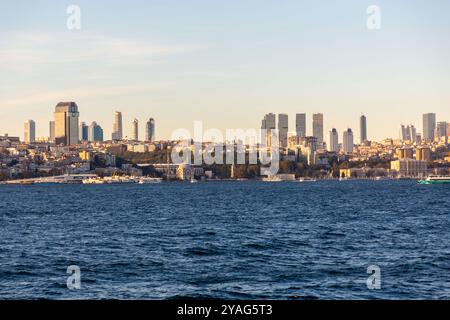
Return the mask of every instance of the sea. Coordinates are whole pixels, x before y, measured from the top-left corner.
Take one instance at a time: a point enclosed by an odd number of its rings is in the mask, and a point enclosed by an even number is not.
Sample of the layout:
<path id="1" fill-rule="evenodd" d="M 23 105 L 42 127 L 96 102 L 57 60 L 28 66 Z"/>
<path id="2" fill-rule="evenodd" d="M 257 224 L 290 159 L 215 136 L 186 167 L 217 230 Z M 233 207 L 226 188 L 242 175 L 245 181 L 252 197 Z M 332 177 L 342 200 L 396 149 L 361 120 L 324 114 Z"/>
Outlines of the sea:
<path id="1" fill-rule="evenodd" d="M 156 184 L 92 185 L 0 185 L 0 299 L 147 299 L 281 299 L 450 299 L 450 185 L 419 185 L 414 181 L 350 181 L 289 182 L 231 181 L 204 182 L 195 184 L 178 182 Z"/>

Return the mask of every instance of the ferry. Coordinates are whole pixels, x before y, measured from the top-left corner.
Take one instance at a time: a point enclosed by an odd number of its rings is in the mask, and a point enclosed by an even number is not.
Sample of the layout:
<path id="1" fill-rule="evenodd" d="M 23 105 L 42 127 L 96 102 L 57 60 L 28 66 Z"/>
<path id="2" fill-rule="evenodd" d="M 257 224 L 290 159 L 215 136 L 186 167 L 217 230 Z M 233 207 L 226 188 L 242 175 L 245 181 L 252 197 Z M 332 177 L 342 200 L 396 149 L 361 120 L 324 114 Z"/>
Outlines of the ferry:
<path id="1" fill-rule="evenodd" d="M 267 176 L 269 177 L 264 177 L 263 176 L 262 181 L 267 182 L 280 182 L 284 181 L 279 177 L 275 176 Z"/>
<path id="2" fill-rule="evenodd" d="M 299 178 L 299 179 L 295 181 L 299 182 L 317 182 L 317 179 L 306 177 L 302 177 L 304 178 Z"/>
<path id="3" fill-rule="evenodd" d="M 84 184 L 103 184 L 106 182 L 103 179 L 96 177 L 94 178 L 83 179 L 82 182 Z"/>
<path id="4" fill-rule="evenodd" d="M 148 177 L 144 177 L 139 180 L 139 184 L 147 184 L 162 183 L 163 179 L 161 178 L 154 178 Z"/>
<path id="5" fill-rule="evenodd" d="M 421 184 L 437 184 L 450 183 L 450 176 L 430 176 L 424 180 L 419 180 L 418 183 Z"/>

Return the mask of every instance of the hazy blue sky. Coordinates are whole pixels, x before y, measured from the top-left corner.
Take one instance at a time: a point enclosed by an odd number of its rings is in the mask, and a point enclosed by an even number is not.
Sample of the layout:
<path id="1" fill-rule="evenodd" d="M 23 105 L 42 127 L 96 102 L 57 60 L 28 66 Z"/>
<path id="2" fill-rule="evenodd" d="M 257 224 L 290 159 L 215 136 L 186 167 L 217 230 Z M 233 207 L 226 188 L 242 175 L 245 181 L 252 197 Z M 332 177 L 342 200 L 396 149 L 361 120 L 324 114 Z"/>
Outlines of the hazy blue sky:
<path id="1" fill-rule="evenodd" d="M 450 0 L 402 0 L 292 1 L 258 0 L 98 1 L 14 0 L 0 4 L 0 134 L 23 135 L 23 122 L 29 118 L 37 121 L 37 136 L 48 136 L 48 124 L 57 101 L 74 100 L 79 104 L 81 115 L 80 120 L 88 122 L 95 120 L 104 127 L 106 138 L 110 137 L 114 110 L 123 111 L 125 135 L 129 134 L 131 121 L 135 116 L 140 120 L 143 139 L 143 124 L 150 116 L 157 120 L 157 137 L 166 138 L 177 128 L 191 128 L 194 120 L 203 120 L 205 127 L 224 128 L 259 128 L 261 119 L 266 112 L 289 113 L 292 131 L 296 112 L 306 112 L 310 133 L 312 112 L 324 112 L 326 131 L 336 126 L 341 140 L 343 130 L 349 126 L 358 134 L 358 117 L 364 112 L 368 118 L 369 138 L 380 139 L 389 136 L 397 137 L 400 124 L 414 123 L 422 132 L 421 113 L 436 112 L 438 120 L 450 121 Z M 71 3 L 81 7 L 81 31 L 71 31 L 66 28 L 67 8 Z M 367 30 L 367 7 L 374 4 L 381 7 L 381 30 Z"/>

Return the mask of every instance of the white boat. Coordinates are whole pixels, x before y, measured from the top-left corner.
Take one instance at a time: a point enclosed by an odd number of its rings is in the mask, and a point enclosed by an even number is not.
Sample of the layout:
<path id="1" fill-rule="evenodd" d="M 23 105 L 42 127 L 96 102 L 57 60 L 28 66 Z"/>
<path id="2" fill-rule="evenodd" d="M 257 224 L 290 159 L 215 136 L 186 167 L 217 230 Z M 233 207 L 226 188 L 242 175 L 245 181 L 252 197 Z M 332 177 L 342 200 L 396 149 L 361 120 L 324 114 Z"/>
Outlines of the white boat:
<path id="1" fill-rule="evenodd" d="M 103 184 L 106 182 L 101 178 L 89 178 L 87 179 L 83 179 L 82 182 L 84 184 Z"/>
<path id="2" fill-rule="evenodd" d="M 279 177 L 275 176 L 270 176 L 262 178 L 262 181 L 267 182 L 280 182 L 284 181 Z"/>
<path id="3" fill-rule="evenodd" d="M 445 184 L 450 183 L 450 176 L 441 176 L 433 175 L 428 177 L 424 180 L 419 180 L 418 183 L 421 184 Z"/>
<path id="4" fill-rule="evenodd" d="M 144 177 L 139 180 L 139 184 L 147 184 L 162 183 L 163 179 L 161 178 L 154 178 L 148 177 Z"/>
<path id="5" fill-rule="evenodd" d="M 194 178 L 193 177 L 190 181 L 190 183 L 199 183 L 197 182 L 199 181 Z"/>
<path id="6" fill-rule="evenodd" d="M 301 182 L 314 182 L 318 181 L 316 179 L 305 177 L 307 178 L 300 178 L 296 181 Z"/>

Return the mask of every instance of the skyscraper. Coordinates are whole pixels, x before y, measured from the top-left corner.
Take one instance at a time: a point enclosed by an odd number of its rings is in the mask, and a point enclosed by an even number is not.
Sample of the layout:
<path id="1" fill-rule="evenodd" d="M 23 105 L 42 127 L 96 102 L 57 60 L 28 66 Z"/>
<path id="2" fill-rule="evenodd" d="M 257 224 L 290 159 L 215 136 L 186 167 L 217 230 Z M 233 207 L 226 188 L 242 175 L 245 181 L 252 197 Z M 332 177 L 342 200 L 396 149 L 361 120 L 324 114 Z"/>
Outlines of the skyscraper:
<path id="1" fill-rule="evenodd" d="M 274 114 L 270 113 L 265 115 L 263 121 L 262 119 L 261 131 L 262 129 L 261 143 L 266 145 L 264 146 L 268 147 L 271 147 L 271 131 L 276 129 L 276 115 Z"/>
<path id="2" fill-rule="evenodd" d="M 288 146 L 288 115 L 286 114 L 279 114 L 278 117 L 278 127 L 280 144 L 278 145 L 282 148 L 287 148 Z"/>
<path id="3" fill-rule="evenodd" d="M 55 141 L 55 123 L 54 121 L 50 121 L 49 124 L 49 142 L 50 142 L 54 143 Z"/>
<path id="4" fill-rule="evenodd" d="M 412 143 L 416 143 L 417 141 L 417 131 L 415 127 L 411 124 L 412 125 L 408 126 L 409 136 L 410 136 L 410 140 Z"/>
<path id="5" fill-rule="evenodd" d="M 130 140 L 135 141 L 139 141 L 139 133 L 138 126 L 139 128 L 139 123 L 137 119 L 134 119 L 131 125 L 131 129 Z"/>
<path id="6" fill-rule="evenodd" d="M 353 133 L 351 129 L 349 127 L 345 132 L 344 130 L 343 139 L 343 152 L 346 154 L 350 154 L 353 152 L 354 144 Z"/>
<path id="7" fill-rule="evenodd" d="M 296 135 L 298 138 L 302 138 L 306 136 L 306 114 L 304 113 L 299 113 L 301 114 L 296 114 Z"/>
<path id="8" fill-rule="evenodd" d="M 428 113 L 423 115 L 423 139 L 426 140 L 430 141 L 434 140 L 434 136 L 436 125 L 436 114 L 432 113 Z"/>
<path id="9" fill-rule="evenodd" d="M 112 136 L 112 140 L 122 140 L 123 138 L 123 134 L 122 117 L 122 113 L 117 111 L 116 111 L 114 115 L 114 120 Z"/>
<path id="10" fill-rule="evenodd" d="M 367 141 L 367 120 L 365 115 L 362 115 L 360 118 L 360 143 Z"/>
<path id="11" fill-rule="evenodd" d="M 88 140 L 92 142 L 102 142 L 103 140 L 103 130 L 100 125 L 98 125 L 95 121 L 93 122 L 92 122 L 88 129 L 89 134 L 88 135 Z"/>
<path id="12" fill-rule="evenodd" d="M 441 141 L 443 138 L 446 144 L 448 142 L 447 127 L 447 122 L 438 122 L 435 130 L 436 130 L 435 138 L 437 141 Z"/>
<path id="13" fill-rule="evenodd" d="M 24 123 L 24 140 L 26 143 L 30 143 L 35 142 L 36 134 L 36 128 L 35 123 L 33 120 L 29 120 Z"/>
<path id="14" fill-rule="evenodd" d="M 338 152 L 339 150 L 338 133 L 336 129 L 334 128 L 330 131 L 329 142 L 329 149 L 327 149 L 331 152 Z"/>
<path id="15" fill-rule="evenodd" d="M 80 125 L 79 136 L 81 141 L 88 141 L 89 139 L 89 128 L 84 121 Z"/>
<path id="16" fill-rule="evenodd" d="M 148 122 L 147 120 L 146 127 L 146 141 L 153 142 L 155 141 L 155 120 L 152 118 L 150 118 Z"/>
<path id="17" fill-rule="evenodd" d="M 55 143 L 58 145 L 74 145 L 78 144 L 79 140 L 79 116 L 78 107 L 75 102 L 59 102 L 56 107 L 54 112 L 55 124 Z"/>
<path id="18" fill-rule="evenodd" d="M 317 142 L 319 147 L 319 149 L 323 146 L 324 138 L 323 140 L 324 134 L 323 115 L 324 114 L 319 113 L 317 114 L 313 114 L 313 136 L 317 138 Z"/>

